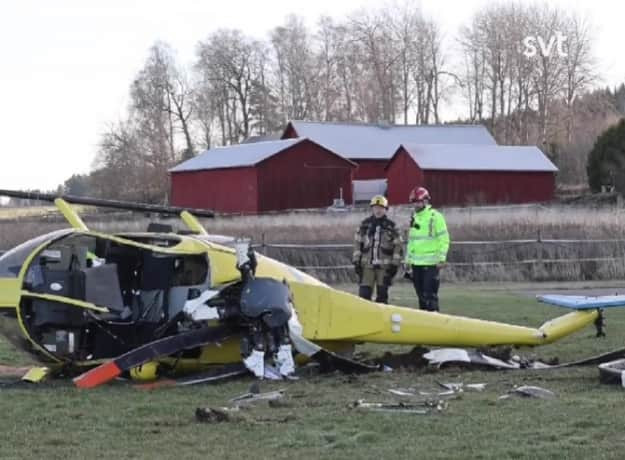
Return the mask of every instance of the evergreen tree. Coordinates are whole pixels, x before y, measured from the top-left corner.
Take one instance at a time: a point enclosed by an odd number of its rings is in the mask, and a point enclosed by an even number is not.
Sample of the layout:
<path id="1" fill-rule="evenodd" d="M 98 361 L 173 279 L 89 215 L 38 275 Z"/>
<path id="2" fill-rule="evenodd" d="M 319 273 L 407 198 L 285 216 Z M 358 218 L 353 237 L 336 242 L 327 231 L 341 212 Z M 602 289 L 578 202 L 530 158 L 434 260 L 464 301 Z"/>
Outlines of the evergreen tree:
<path id="1" fill-rule="evenodd" d="M 616 108 L 620 113 L 625 115 L 625 83 L 622 83 L 615 91 L 614 95 L 615 101 L 615 106 Z"/>
<path id="2" fill-rule="evenodd" d="M 625 194 L 625 119 L 621 119 L 619 123 L 609 128 L 598 137 L 589 155 L 587 166 L 587 173 L 591 190 L 595 192 L 601 191 L 602 186 L 614 186 L 617 191 L 621 194 Z"/>

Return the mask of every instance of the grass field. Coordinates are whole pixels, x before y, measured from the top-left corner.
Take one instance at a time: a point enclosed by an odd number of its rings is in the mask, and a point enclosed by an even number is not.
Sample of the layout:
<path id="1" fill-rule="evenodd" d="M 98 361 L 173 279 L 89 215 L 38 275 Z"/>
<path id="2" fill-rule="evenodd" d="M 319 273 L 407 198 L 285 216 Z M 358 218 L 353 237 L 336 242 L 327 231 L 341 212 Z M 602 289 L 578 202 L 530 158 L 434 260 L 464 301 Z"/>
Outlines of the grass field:
<path id="1" fill-rule="evenodd" d="M 63 380 L 36 386 L 0 386 L 1 431 L 0 458 L 175 458 L 334 459 L 493 458 L 621 458 L 625 442 L 621 432 L 625 419 L 622 388 L 599 384 L 596 366 L 575 369 L 538 371 L 469 371 L 458 369 L 381 372 L 354 378 L 339 374 L 308 377 L 294 383 L 261 383 L 262 392 L 285 387 L 289 406 L 272 409 L 264 404 L 242 413 L 237 420 L 216 424 L 197 423 L 193 417 L 196 407 L 224 407 L 230 397 L 246 392 L 253 379 L 245 378 L 229 383 L 147 391 L 119 382 L 89 391 L 79 391 Z M 471 285 L 443 285 L 441 301 L 444 312 L 534 326 L 563 313 L 558 309 L 537 304 L 527 290 L 548 288 L 525 285 Z M 489 383 L 482 393 L 465 392 L 459 400 L 450 400 L 448 410 L 428 415 L 367 413 L 348 407 L 357 400 L 393 402 L 395 397 L 386 391 L 390 388 L 434 389 L 437 382 Z M 592 327 L 553 345 L 533 350 L 520 350 L 520 354 L 571 360 L 622 346 L 622 332 L 625 327 L 625 311 L 607 311 L 607 338 L 596 339 Z M 556 400 L 520 399 L 496 400 L 499 396 L 519 384 L 539 385 L 557 393 Z M 414 295 L 408 285 L 402 283 L 392 289 L 393 304 L 414 305 Z M 0 341 L 0 363 L 25 364 L 25 359 Z M 360 346 L 358 352 L 374 357 L 386 351 L 409 351 L 407 347 Z"/>
<path id="2" fill-rule="evenodd" d="M 58 213 L 57 209 L 53 204 L 48 206 L 13 207 L 8 207 L 0 206 L 0 221 L 10 219 L 18 219 L 44 216 Z M 80 205 L 72 205 L 79 212 L 84 212 L 84 211 L 92 208 Z"/>

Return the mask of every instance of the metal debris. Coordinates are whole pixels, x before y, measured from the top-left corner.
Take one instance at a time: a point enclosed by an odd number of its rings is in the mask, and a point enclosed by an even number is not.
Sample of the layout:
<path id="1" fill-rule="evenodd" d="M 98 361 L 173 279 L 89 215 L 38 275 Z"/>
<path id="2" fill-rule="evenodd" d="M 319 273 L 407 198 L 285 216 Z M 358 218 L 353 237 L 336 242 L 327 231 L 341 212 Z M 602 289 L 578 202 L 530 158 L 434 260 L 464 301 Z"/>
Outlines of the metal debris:
<path id="1" fill-rule="evenodd" d="M 467 383 L 466 388 L 477 391 L 484 391 L 486 387 L 487 384 L 485 383 L 477 383 L 475 384 L 468 384 Z"/>
<path id="2" fill-rule="evenodd" d="M 472 384 L 456 383 L 445 383 L 437 382 L 441 387 L 451 391 L 458 392 L 462 392 L 466 390 L 480 391 L 484 391 L 486 387 L 487 383 L 476 383 Z"/>
<path id="3" fill-rule="evenodd" d="M 511 390 L 506 394 L 499 397 L 498 399 L 508 399 L 512 395 L 518 395 L 524 397 L 529 397 L 541 399 L 554 399 L 558 396 L 553 392 L 547 389 L 536 386 L 524 385 L 522 386 L 516 387 Z"/>
<path id="4" fill-rule="evenodd" d="M 511 361 L 507 362 L 496 358 L 491 357 L 475 350 L 468 350 L 456 348 L 443 348 L 433 350 L 423 355 L 432 365 L 442 366 L 443 364 L 454 363 L 467 363 L 475 365 L 490 367 L 501 369 L 517 369 L 522 366 L 517 362 Z"/>
<path id="5" fill-rule="evenodd" d="M 235 397 L 230 399 L 229 402 L 233 403 L 237 406 L 251 404 L 261 401 L 268 401 L 281 399 L 284 397 L 285 389 L 279 389 L 279 390 L 262 393 L 257 393 L 249 392 Z"/>
<path id="6" fill-rule="evenodd" d="M 358 400 L 351 404 L 351 408 L 361 409 L 375 412 L 398 413 L 404 413 L 424 415 L 428 414 L 433 411 L 441 412 L 448 408 L 448 402 L 443 400 L 433 401 L 426 401 L 411 403 L 406 403 L 402 402 L 398 403 L 390 403 L 368 402 L 362 400 Z"/>
<path id="7" fill-rule="evenodd" d="M 620 385 L 625 388 L 625 359 L 619 359 L 617 360 L 611 361 L 598 365 L 600 380 L 601 383 L 614 384 Z"/>
<path id="8" fill-rule="evenodd" d="M 413 392 L 403 390 L 399 389 L 388 389 L 388 392 L 397 396 L 415 396 L 417 395 Z"/>
<path id="9" fill-rule="evenodd" d="M 51 370 L 47 367 L 32 367 L 28 372 L 21 377 L 21 380 L 33 383 L 38 383 L 46 379 L 50 374 Z"/>
<path id="10" fill-rule="evenodd" d="M 453 399 L 461 397 L 462 392 L 458 392 L 453 390 L 446 390 L 448 391 L 440 392 L 431 392 L 419 391 L 419 395 L 421 396 L 430 397 L 436 397 L 446 399 Z"/>

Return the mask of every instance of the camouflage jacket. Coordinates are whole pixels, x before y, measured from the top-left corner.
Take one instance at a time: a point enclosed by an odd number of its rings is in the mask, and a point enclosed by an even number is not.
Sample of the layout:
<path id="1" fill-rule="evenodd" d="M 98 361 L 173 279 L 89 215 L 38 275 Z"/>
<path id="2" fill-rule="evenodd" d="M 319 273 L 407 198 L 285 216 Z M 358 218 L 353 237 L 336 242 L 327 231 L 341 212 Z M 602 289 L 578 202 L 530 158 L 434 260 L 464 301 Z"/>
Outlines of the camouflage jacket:
<path id="1" fill-rule="evenodd" d="M 385 216 L 379 219 L 371 216 L 362 221 L 355 233 L 353 255 L 352 262 L 359 263 L 364 266 L 387 266 L 392 265 L 399 266 L 402 261 L 403 244 L 401 236 L 394 222 Z"/>

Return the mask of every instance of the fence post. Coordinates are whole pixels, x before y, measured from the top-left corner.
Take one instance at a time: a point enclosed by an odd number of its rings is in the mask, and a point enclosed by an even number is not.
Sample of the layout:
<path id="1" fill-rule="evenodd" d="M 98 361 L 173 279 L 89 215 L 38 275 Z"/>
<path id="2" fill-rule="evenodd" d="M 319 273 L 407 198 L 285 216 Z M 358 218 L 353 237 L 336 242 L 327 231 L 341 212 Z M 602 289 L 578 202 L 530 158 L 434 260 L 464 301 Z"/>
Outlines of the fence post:
<path id="1" fill-rule="evenodd" d="M 265 234 L 263 231 L 261 234 L 261 253 L 265 255 L 266 253 L 265 248 L 266 250 L 265 238 Z"/>
<path id="2" fill-rule="evenodd" d="M 541 232 L 540 228 L 538 228 L 537 233 L 537 259 L 538 261 L 537 266 L 542 272 L 543 273 L 545 272 L 545 268 L 543 260 L 543 244 L 541 236 Z"/>

